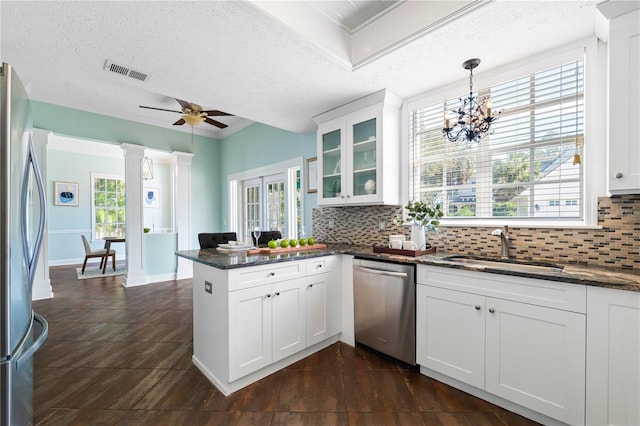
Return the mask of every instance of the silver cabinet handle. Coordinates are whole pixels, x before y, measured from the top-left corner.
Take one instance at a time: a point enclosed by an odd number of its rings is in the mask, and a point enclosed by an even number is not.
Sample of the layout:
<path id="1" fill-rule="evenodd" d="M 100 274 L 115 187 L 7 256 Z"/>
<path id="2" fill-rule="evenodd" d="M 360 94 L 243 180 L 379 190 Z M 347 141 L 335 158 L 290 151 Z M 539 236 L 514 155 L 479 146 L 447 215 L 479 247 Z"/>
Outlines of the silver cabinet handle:
<path id="1" fill-rule="evenodd" d="M 398 272 L 383 270 L 376 269 L 360 266 L 358 266 L 358 269 L 367 272 L 379 275 L 385 275 L 397 277 L 408 277 L 407 273 L 402 272 Z"/>
<path id="2" fill-rule="evenodd" d="M 315 267 L 315 269 L 321 269 L 323 267 L 322 264 L 317 264 Z"/>
<path id="3" fill-rule="evenodd" d="M 480 310 L 481 308 L 481 306 L 479 305 L 475 305 L 475 310 Z"/>
<path id="4" fill-rule="evenodd" d="M 493 308 L 489 308 L 489 312 L 492 313 L 496 312 L 495 311 L 495 309 Z"/>
<path id="5" fill-rule="evenodd" d="M 308 288 L 312 288 L 313 286 L 313 284 L 309 284 L 308 287 Z"/>
<path id="6" fill-rule="evenodd" d="M 279 296 L 280 294 L 280 292 L 276 292 L 275 295 L 275 296 Z"/>
<path id="7" fill-rule="evenodd" d="M 265 295 L 263 299 L 271 298 L 272 295 L 270 294 L 266 294 L 268 295 Z"/>
<path id="8" fill-rule="evenodd" d="M 621 172 L 617 172 L 615 176 L 618 180 L 619 179 L 623 177 L 623 173 Z"/>
<path id="9" fill-rule="evenodd" d="M 274 273 L 273 271 L 269 273 L 269 276 L 273 277 L 274 275 L 275 277 L 275 271 Z"/>

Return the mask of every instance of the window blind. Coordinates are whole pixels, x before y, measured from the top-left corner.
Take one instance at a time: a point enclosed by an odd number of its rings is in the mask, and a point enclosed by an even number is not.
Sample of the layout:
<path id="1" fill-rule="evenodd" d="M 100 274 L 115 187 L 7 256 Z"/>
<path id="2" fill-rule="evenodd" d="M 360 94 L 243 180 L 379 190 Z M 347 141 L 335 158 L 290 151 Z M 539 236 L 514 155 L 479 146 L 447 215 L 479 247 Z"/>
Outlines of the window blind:
<path id="1" fill-rule="evenodd" d="M 409 196 L 414 200 L 420 199 L 428 203 L 443 205 L 446 217 L 545 219 L 581 219 L 583 215 L 583 167 L 581 162 L 574 164 L 575 154 L 580 153 L 583 139 L 584 115 L 584 68 L 582 60 L 577 60 L 481 90 L 477 93 L 480 97 L 491 96 L 494 111 L 502 111 L 489 133 L 476 142 L 465 141 L 449 142 L 442 134 L 445 112 L 456 108 L 460 103 L 459 98 L 447 99 L 432 105 L 415 109 L 409 113 Z"/>

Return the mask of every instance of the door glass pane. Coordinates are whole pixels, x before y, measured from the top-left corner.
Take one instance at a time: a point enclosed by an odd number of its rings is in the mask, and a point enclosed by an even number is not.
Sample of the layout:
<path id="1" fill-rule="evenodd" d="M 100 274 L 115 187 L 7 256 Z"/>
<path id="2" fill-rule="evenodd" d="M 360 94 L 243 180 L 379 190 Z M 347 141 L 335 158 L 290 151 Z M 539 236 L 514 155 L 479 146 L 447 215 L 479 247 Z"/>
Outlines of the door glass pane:
<path id="1" fill-rule="evenodd" d="M 280 231 L 284 237 L 285 221 L 285 203 L 284 180 L 279 181 L 268 182 L 266 186 L 267 195 L 267 227 L 269 231 Z"/>
<path id="2" fill-rule="evenodd" d="M 323 198 L 332 198 L 339 197 L 341 193 L 341 129 L 336 130 L 322 135 L 323 156 L 322 160 L 323 168 L 322 172 L 323 186 Z"/>
<path id="3" fill-rule="evenodd" d="M 376 148 L 377 139 L 376 130 L 376 118 L 353 124 L 353 186 L 352 191 L 355 196 L 372 195 L 377 193 L 376 170 L 377 165 Z"/>
<path id="4" fill-rule="evenodd" d="M 244 234 L 248 242 L 252 231 L 256 226 L 260 226 L 260 185 L 245 186 L 245 230 Z"/>

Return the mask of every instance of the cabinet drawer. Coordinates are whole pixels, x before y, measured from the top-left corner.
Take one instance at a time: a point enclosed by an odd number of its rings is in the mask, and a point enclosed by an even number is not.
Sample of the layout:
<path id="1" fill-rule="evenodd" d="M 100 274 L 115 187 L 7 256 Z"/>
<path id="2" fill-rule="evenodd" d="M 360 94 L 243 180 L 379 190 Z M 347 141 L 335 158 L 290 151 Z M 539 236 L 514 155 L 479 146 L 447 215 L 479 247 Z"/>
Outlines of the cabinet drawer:
<path id="1" fill-rule="evenodd" d="M 305 276 L 305 262 L 286 262 L 238 269 L 230 271 L 229 276 L 229 291 L 237 290 L 296 278 Z"/>
<path id="2" fill-rule="evenodd" d="M 335 270 L 335 265 L 337 261 L 336 256 L 329 256 L 325 257 L 321 257 L 306 260 L 306 276 L 331 272 L 331 271 Z"/>
<path id="3" fill-rule="evenodd" d="M 581 313 L 586 313 L 586 286 L 547 280 L 463 270 L 459 269 L 418 265 L 417 270 L 417 283 L 492 297 Z"/>

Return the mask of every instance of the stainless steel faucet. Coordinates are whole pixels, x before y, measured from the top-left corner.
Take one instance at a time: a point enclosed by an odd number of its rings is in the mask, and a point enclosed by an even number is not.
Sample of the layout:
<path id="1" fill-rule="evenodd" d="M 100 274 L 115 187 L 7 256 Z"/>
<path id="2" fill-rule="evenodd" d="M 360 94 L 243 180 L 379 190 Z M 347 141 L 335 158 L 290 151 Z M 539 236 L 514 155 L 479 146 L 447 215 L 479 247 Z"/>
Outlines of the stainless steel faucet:
<path id="1" fill-rule="evenodd" d="M 492 231 L 490 235 L 498 236 L 500 237 L 501 245 L 501 259 L 509 259 L 509 240 L 510 242 L 508 231 L 508 226 L 505 225 L 502 229 L 499 228 Z"/>

